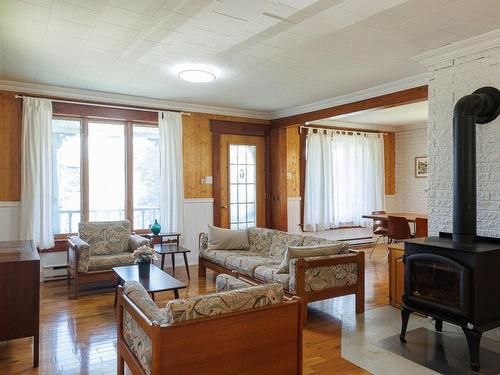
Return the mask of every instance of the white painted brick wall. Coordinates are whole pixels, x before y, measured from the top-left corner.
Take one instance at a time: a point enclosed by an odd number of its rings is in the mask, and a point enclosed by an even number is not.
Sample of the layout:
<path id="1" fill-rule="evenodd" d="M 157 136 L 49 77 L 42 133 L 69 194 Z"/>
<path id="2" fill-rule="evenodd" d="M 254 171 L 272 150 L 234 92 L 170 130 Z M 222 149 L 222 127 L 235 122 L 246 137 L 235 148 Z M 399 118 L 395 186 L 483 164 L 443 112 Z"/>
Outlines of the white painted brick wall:
<path id="1" fill-rule="evenodd" d="M 428 145 L 429 167 L 429 227 L 431 235 L 435 235 L 440 231 L 452 232 L 452 122 L 454 105 L 457 100 L 483 86 L 492 86 L 500 88 L 500 47 L 456 59 L 447 64 L 430 68 L 431 78 L 429 85 L 429 124 Z M 494 121 L 477 127 L 477 154 L 478 170 L 477 177 L 478 199 L 478 233 L 483 236 L 500 237 L 500 118 Z"/>
<path id="2" fill-rule="evenodd" d="M 411 127 L 408 129 L 403 128 L 396 131 L 396 194 L 388 200 L 386 196 L 386 207 L 387 211 L 391 211 L 427 213 L 427 178 L 415 178 L 415 157 L 427 156 L 427 127 Z"/>

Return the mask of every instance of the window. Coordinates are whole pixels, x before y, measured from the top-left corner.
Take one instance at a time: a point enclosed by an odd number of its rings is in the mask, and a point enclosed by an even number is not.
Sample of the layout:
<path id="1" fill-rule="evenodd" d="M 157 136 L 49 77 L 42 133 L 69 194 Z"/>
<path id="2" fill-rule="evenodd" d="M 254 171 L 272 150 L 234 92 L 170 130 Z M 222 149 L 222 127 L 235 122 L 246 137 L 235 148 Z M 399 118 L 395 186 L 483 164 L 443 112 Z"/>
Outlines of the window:
<path id="1" fill-rule="evenodd" d="M 256 145 L 239 145 L 231 144 L 229 148 L 229 162 L 230 166 L 229 177 L 230 192 L 229 196 L 230 206 L 230 225 L 231 229 L 245 229 L 256 225 Z"/>
<path id="2" fill-rule="evenodd" d="M 89 221 L 100 221 L 121 220 L 125 218 L 125 175 L 125 125 L 118 123 L 89 122 L 88 127 L 88 166 L 89 188 Z"/>
<path id="3" fill-rule="evenodd" d="M 158 127 L 134 125 L 133 130 L 133 222 L 134 228 L 147 228 L 159 217 L 160 175 L 160 159 L 159 136 L 159 131 Z"/>
<path id="4" fill-rule="evenodd" d="M 71 118 L 53 117 L 53 179 L 54 191 L 53 214 L 53 234 L 74 233 L 78 231 L 78 223 L 85 220 L 98 221 L 129 219 L 135 230 L 147 229 L 159 215 L 160 166 L 159 133 L 158 127 L 153 124 L 138 124 L 127 121 L 92 120 L 85 118 Z"/>
<path id="5" fill-rule="evenodd" d="M 81 192 L 80 188 L 81 184 L 80 159 L 80 139 L 81 121 L 72 119 L 61 119 L 53 119 L 52 145 L 53 153 L 53 229 L 54 233 L 68 233 L 76 231 L 78 223 L 81 219 Z"/>

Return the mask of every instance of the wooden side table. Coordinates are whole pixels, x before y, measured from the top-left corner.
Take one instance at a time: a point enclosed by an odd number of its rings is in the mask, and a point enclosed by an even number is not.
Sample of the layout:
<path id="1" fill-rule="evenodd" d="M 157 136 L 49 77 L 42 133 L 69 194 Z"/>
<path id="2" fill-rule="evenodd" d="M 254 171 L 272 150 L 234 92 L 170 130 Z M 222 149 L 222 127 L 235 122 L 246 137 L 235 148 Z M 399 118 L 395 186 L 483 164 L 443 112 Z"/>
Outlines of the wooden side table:
<path id="1" fill-rule="evenodd" d="M 179 246 L 178 242 L 176 243 L 162 243 L 154 245 L 155 252 L 161 256 L 161 269 L 164 270 L 165 256 L 170 254 L 172 263 L 173 272 L 173 276 L 175 276 L 175 254 L 182 254 L 184 259 L 185 266 L 188 278 L 190 281 L 190 276 L 188 263 L 187 258 L 187 253 L 191 252 L 190 250 Z"/>

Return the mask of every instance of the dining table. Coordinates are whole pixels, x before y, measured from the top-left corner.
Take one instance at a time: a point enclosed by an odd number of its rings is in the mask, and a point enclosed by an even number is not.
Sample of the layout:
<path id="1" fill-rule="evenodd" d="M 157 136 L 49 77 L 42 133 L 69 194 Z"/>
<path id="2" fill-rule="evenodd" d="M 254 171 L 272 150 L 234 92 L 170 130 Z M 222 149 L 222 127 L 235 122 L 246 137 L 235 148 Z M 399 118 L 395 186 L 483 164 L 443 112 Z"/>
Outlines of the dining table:
<path id="1" fill-rule="evenodd" d="M 419 218 L 427 219 L 428 215 L 424 213 L 420 213 L 400 212 L 386 212 L 388 213 L 380 214 L 367 214 L 362 216 L 363 218 L 377 220 L 387 220 L 389 216 L 395 216 L 402 217 L 406 218 L 407 221 L 411 223 L 415 223 L 416 219 Z"/>

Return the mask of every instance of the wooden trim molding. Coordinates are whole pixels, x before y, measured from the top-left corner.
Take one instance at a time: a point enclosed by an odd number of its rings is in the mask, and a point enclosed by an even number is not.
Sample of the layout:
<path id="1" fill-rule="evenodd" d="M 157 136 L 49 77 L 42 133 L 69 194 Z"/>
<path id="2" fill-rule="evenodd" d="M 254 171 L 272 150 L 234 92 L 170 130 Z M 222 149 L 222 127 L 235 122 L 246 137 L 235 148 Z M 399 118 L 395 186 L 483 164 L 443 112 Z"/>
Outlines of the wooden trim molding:
<path id="1" fill-rule="evenodd" d="M 139 110 L 120 108 L 80 104 L 60 102 L 54 101 L 52 104 L 53 110 L 53 114 L 57 116 L 74 116 L 107 119 L 136 122 L 152 123 L 156 124 L 158 121 L 158 114 L 153 110 L 149 111 Z"/>
<path id="2" fill-rule="evenodd" d="M 331 107 L 323 109 L 296 115 L 279 118 L 271 121 L 271 125 L 273 129 L 294 125 L 301 123 L 323 119 L 338 115 L 369 110 L 393 107 L 427 100 L 428 96 L 428 85 L 417 87 L 396 92 L 375 97 L 354 102 Z"/>
<path id="3" fill-rule="evenodd" d="M 218 120 L 210 120 L 210 129 L 212 133 L 218 133 L 238 135 L 251 136 L 268 136 L 270 133 L 270 126 L 267 124 L 249 123 L 232 121 Z"/>

